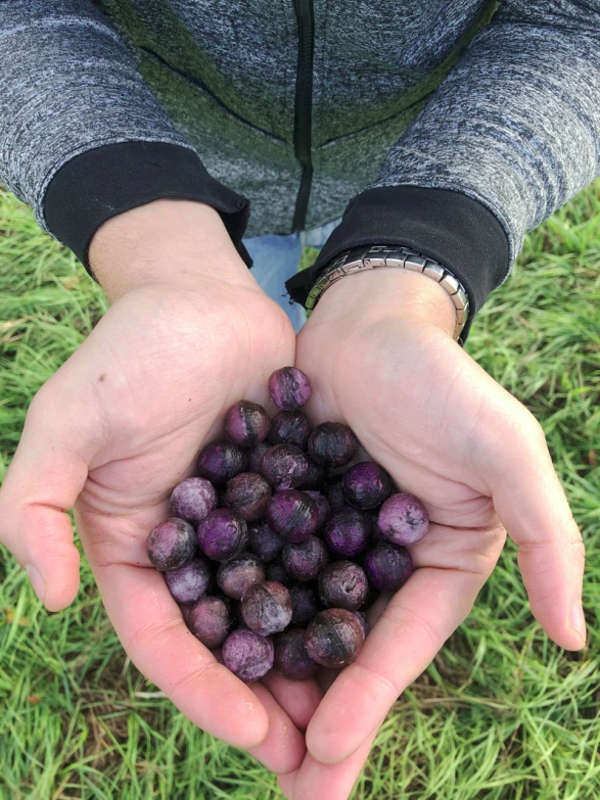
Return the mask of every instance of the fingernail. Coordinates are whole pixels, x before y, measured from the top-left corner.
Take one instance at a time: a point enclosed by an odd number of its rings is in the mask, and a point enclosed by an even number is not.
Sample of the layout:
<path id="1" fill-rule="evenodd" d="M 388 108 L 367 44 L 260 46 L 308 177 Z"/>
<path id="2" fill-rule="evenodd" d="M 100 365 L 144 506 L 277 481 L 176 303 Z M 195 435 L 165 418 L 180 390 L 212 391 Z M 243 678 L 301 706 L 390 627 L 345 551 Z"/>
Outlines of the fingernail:
<path id="1" fill-rule="evenodd" d="M 571 619 L 570 617 L 571 626 L 585 641 L 586 635 L 586 622 L 580 602 L 576 602 L 572 607 L 571 612 Z"/>
<path id="2" fill-rule="evenodd" d="M 26 565 L 25 569 L 35 592 L 41 602 L 44 603 L 46 590 L 45 583 L 38 569 L 33 565 Z"/>

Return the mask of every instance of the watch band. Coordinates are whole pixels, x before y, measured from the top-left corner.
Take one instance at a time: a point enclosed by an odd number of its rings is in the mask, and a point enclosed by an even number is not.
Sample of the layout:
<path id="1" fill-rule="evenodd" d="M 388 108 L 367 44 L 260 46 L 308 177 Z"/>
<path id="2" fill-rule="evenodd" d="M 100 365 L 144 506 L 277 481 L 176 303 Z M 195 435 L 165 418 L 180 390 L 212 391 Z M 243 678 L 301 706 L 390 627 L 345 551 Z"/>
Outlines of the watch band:
<path id="1" fill-rule="evenodd" d="M 346 250 L 334 259 L 312 287 L 306 299 L 305 308 L 310 313 L 324 292 L 334 283 L 346 276 L 371 269 L 386 268 L 398 268 L 421 273 L 436 281 L 449 295 L 455 307 L 456 315 L 454 338 L 462 345 L 460 336 L 468 318 L 469 310 L 469 302 L 467 293 L 464 287 L 448 268 L 408 247 L 377 245 Z"/>

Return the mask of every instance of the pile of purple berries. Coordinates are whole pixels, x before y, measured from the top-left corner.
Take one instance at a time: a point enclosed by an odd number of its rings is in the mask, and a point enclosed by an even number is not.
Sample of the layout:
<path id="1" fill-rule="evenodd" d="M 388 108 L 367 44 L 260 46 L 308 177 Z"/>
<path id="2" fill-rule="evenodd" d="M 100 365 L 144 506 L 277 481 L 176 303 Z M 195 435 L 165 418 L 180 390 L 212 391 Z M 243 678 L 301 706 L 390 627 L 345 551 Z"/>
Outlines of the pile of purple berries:
<path id="1" fill-rule="evenodd" d="M 313 427 L 301 408 L 312 394 L 308 377 L 295 367 L 285 367 L 271 374 L 268 393 L 280 411 L 271 419 L 262 405 L 240 400 L 225 414 L 225 437 L 204 447 L 197 460 L 197 476 L 185 479 L 174 488 L 170 497 L 170 517 L 151 531 L 146 544 L 152 565 L 163 573 L 169 590 L 180 606 L 187 626 L 205 646 L 220 653 L 221 661 L 243 681 L 257 681 L 273 667 L 290 679 L 312 678 L 319 665 L 338 670 L 356 659 L 368 631 L 364 610 L 380 593 L 398 590 L 412 573 L 412 561 L 406 547 L 424 537 L 430 523 L 424 505 L 413 495 L 396 490 L 388 473 L 374 461 L 355 461 L 360 445 L 349 426 L 329 421 Z"/>

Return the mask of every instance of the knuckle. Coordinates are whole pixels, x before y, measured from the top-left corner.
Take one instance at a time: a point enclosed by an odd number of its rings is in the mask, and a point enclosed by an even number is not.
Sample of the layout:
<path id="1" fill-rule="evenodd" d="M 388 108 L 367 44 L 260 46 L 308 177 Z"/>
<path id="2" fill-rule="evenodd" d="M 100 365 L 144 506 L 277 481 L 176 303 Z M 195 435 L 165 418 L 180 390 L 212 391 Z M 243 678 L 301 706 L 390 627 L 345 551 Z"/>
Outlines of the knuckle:
<path id="1" fill-rule="evenodd" d="M 402 688 L 396 680 L 391 676 L 389 677 L 377 669 L 363 663 L 356 663 L 352 665 L 354 673 L 359 679 L 363 678 L 365 683 L 370 684 L 374 684 L 381 687 L 385 693 L 391 697 L 397 698 L 401 694 Z"/>
<path id="2" fill-rule="evenodd" d="M 138 654 L 144 651 L 149 650 L 153 651 L 155 647 L 164 647 L 164 642 L 168 640 L 171 633 L 177 631 L 183 623 L 182 618 L 168 618 L 159 622 L 155 621 L 149 622 L 134 628 L 128 635 L 126 641 L 126 650 L 132 654 L 132 660 L 135 660 L 134 654 Z"/>
<path id="3" fill-rule="evenodd" d="M 411 632 L 418 628 L 424 633 L 428 641 L 431 650 L 437 652 L 443 643 L 444 640 L 440 632 L 433 623 L 410 608 L 392 600 L 388 608 L 389 616 L 383 617 L 381 621 L 385 621 L 392 627 L 392 635 L 395 640 L 400 640 L 407 632 Z"/>
<path id="4" fill-rule="evenodd" d="M 211 681 L 207 676 L 211 671 L 215 670 L 218 672 L 223 669 L 217 661 L 205 661 L 193 667 L 186 669 L 184 673 L 174 680 L 168 683 L 164 690 L 169 696 L 173 696 L 180 692 L 187 694 L 189 689 L 196 687 L 202 682 L 206 685 L 210 685 Z"/>

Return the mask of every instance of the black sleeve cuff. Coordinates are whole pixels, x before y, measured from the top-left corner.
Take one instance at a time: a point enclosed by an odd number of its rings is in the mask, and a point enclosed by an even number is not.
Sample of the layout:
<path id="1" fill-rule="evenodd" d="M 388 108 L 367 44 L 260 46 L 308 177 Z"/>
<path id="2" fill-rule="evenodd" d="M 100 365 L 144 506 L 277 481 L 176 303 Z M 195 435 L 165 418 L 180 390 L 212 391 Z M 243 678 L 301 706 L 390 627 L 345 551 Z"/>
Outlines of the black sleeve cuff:
<path id="1" fill-rule="evenodd" d="M 234 192 L 210 176 L 200 160 L 193 151 L 179 145 L 161 142 L 135 141 L 105 145 L 85 152 L 65 163 L 53 177 L 45 194 L 44 213 L 48 229 L 61 242 L 71 249 L 94 278 L 88 262 L 88 249 L 94 233 L 108 219 L 128 210 L 161 198 L 185 199 L 207 203 L 218 211 L 239 254 L 248 266 L 252 266 L 252 260 L 241 240 L 248 223 L 250 204 L 248 199 Z"/>
<path id="2" fill-rule="evenodd" d="M 354 247 L 369 245 L 404 245 L 413 249 L 449 268 L 463 284 L 469 297 L 470 309 L 469 319 L 462 334 L 464 340 L 474 316 L 492 290 L 502 283 L 509 271 L 509 247 L 508 238 L 497 217 L 479 202 L 459 192 L 410 186 L 394 186 L 369 189 L 354 198 L 347 206 L 341 223 L 332 233 L 312 267 L 302 271 L 285 283 L 292 300 L 304 304 L 309 291 L 329 263 L 339 254 Z"/>

